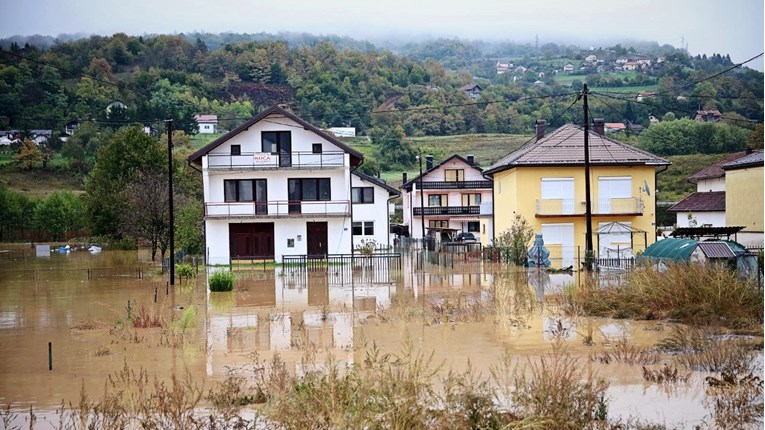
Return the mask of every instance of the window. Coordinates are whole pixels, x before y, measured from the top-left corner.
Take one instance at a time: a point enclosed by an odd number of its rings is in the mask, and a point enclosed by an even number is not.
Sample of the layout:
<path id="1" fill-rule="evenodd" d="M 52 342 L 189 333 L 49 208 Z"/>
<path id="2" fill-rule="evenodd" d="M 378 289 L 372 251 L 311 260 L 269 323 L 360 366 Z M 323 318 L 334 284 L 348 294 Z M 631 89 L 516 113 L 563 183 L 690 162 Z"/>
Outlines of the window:
<path id="1" fill-rule="evenodd" d="M 480 206 L 481 202 L 481 194 L 479 193 L 471 193 L 469 194 L 462 194 L 462 206 Z"/>
<path id="2" fill-rule="evenodd" d="M 374 203 L 374 187 L 352 187 L 352 203 L 358 203 L 369 204 Z"/>
<path id="3" fill-rule="evenodd" d="M 458 181 L 464 181 L 465 179 L 464 173 L 464 169 L 445 169 L 445 181 L 451 182 Z"/>
<path id="4" fill-rule="evenodd" d="M 374 235 L 374 221 L 368 221 L 360 222 L 362 221 L 352 222 L 352 234 L 355 236 L 370 236 Z"/>
<path id="5" fill-rule="evenodd" d="M 241 155 L 241 145 L 231 145 L 231 155 Z"/>
<path id="6" fill-rule="evenodd" d="M 449 221 L 447 220 L 430 220 L 429 223 L 429 227 L 432 228 L 448 228 L 448 225 Z"/>
<path id="7" fill-rule="evenodd" d="M 303 178 L 301 179 L 288 179 L 288 199 L 291 201 L 331 201 L 330 178 Z"/>
<path id="8" fill-rule="evenodd" d="M 292 165 L 291 160 L 291 131 L 264 131 L 262 134 L 262 152 L 266 153 L 279 154 L 279 167 L 289 167 Z"/>
<path id="9" fill-rule="evenodd" d="M 467 231 L 470 232 L 479 232 L 480 230 L 480 222 L 468 222 L 467 225 Z"/>
<path id="10" fill-rule="evenodd" d="M 575 209 L 574 188 L 574 178 L 541 178 L 541 200 L 555 200 L 560 202 L 553 204 L 561 206 L 553 208 L 555 212 L 561 214 L 573 214 Z"/>
<path id="11" fill-rule="evenodd" d="M 322 152 L 322 145 L 319 143 L 316 143 L 312 144 L 312 153 L 317 154 L 321 154 Z"/>
<path id="12" fill-rule="evenodd" d="M 262 202 L 263 204 L 256 205 L 256 214 L 268 213 L 267 198 L 267 179 L 250 179 L 246 180 L 224 180 L 224 202 Z"/>
<path id="13" fill-rule="evenodd" d="M 434 207 L 438 207 L 447 206 L 448 202 L 448 195 L 444 194 L 432 194 L 428 196 L 428 206 Z"/>

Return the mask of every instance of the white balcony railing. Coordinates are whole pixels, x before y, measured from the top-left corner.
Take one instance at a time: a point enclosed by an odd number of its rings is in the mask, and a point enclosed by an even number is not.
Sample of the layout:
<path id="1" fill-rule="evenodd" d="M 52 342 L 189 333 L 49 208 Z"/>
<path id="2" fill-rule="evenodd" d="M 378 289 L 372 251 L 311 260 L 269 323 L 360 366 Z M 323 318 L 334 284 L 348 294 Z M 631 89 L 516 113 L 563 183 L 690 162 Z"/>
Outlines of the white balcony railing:
<path id="1" fill-rule="evenodd" d="M 249 202 L 218 202 L 205 204 L 205 216 L 212 218 L 249 218 L 319 216 L 333 217 L 350 215 L 350 202 L 346 200 L 336 201 L 288 201 Z"/>
<path id="2" fill-rule="evenodd" d="M 644 202 L 641 198 L 635 197 L 619 198 L 598 199 L 592 203 L 592 213 L 596 215 L 621 215 L 642 214 L 644 209 Z M 585 202 L 578 202 L 574 199 L 537 199 L 536 204 L 537 208 L 536 213 L 537 216 L 552 216 L 575 215 L 581 215 L 585 214 Z"/>
<path id="3" fill-rule="evenodd" d="M 307 169 L 337 168 L 345 165 L 345 152 L 325 152 L 321 153 L 303 152 L 292 152 L 290 153 L 244 153 L 240 155 L 220 154 L 208 154 L 208 169 L 213 170 L 258 169 L 292 168 Z"/>

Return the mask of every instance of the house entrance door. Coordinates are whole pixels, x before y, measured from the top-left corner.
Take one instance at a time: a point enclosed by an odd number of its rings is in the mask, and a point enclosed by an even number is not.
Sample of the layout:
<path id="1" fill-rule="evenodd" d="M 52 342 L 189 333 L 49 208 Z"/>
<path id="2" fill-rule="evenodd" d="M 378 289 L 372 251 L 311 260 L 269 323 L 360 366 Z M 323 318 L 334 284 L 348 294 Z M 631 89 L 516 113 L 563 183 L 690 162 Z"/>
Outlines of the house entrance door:
<path id="1" fill-rule="evenodd" d="M 327 247 L 327 222 L 307 222 L 307 254 L 312 257 L 325 257 L 327 254 L 328 245 Z"/>

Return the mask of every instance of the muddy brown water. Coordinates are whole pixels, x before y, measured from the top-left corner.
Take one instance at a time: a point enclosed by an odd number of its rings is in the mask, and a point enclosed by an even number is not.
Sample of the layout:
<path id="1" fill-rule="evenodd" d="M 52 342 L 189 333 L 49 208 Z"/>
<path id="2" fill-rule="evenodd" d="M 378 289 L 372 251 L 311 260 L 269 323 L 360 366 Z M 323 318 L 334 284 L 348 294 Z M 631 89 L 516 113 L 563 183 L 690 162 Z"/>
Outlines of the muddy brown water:
<path id="1" fill-rule="evenodd" d="M 360 363 L 372 344 L 387 352 L 399 353 L 409 344 L 441 365 L 441 374 L 469 366 L 486 377 L 506 351 L 520 362 L 551 352 L 553 342 L 562 342 L 584 365 L 609 380 L 609 419 L 633 417 L 647 422 L 682 428 L 701 423 L 710 413 L 704 406 L 703 374 L 694 374 L 690 382 L 666 388 L 643 382 L 640 366 L 594 363 L 589 356 L 621 338 L 639 347 L 652 347 L 667 334 L 663 323 L 566 317 L 550 298 L 567 286 L 581 281 L 574 275 L 537 275 L 520 272 L 508 274 L 508 268 L 489 264 L 472 263 L 449 269 L 427 265 L 424 272 L 417 272 L 405 257 L 403 271 L 382 273 L 337 271 L 307 272 L 285 268 L 237 272 L 237 291 L 229 293 L 208 293 L 204 267 L 197 277 L 170 287 L 144 252 L 105 251 L 98 254 L 80 251 L 37 257 L 29 247 L 5 245 L 0 253 L 0 404 L 20 410 L 53 410 L 63 402 L 77 403 L 83 387 L 92 400 L 104 392 L 106 377 L 124 367 L 147 369 L 150 375 L 164 380 L 189 372 L 197 383 L 208 389 L 223 379 L 230 368 L 252 362 L 254 353 L 263 360 L 278 352 L 289 368 L 301 373 L 307 365 L 321 365 L 330 353 L 342 364 Z M 166 329 L 153 328 L 137 329 L 131 338 L 119 327 L 127 320 L 128 306 L 135 317 L 143 309 L 169 320 L 184 338 L 173 346 Z M 596 346 L 586 346 L 581 339 L 591 333 Z M 52 344 L 53 370 L 49 370 L 48 342 Z"/>

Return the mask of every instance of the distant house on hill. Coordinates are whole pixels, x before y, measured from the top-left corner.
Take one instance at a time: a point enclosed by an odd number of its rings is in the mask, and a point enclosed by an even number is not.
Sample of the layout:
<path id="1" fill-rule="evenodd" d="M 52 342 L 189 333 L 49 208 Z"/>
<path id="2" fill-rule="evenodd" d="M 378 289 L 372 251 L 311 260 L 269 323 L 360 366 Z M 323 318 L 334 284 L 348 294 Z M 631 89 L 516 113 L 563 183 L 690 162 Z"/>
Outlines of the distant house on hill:
<path id="1" fill-rule="evenodd" d="M 568 72 L 570 72 L 574 70 L 574 65 L 571 63 L 569 62 L 565 64 L 563 68 L 563 71 Z"/>
<path id="2" fill-rule="evenodd" d="M 468 84 L 461 87 L 460 86 L 460 90 L 466 94 L 470 99 L 476 99 L 480 97 L 482 92 L 482 88 L 477 84 Z"/>
<path id="3" fill-rule="evenodd" d="M 604 123 L 604 127 L 606 132 L 621 132 L 625 130 L 626 130 L 626 125 L 623 123 L 618 122 L 616 123 Z"/>
<path id="4" fill-rule="evenodd" d="M 496 68 L 497 74 L 503 74 L 507 72 L 512 66 L 512 64 L 510 63 L 503 63 L 499 61 L 498 61 L 496 65 Z"/>
<path id="5" fill-rule="evenodd" d="M 216 133 L 218 121 L 217 115 L 195 115 L 194 118 L 198 124 L 200 134 L 212 134 Z"/>
<path id="6" fill-rule="evenodd" d="M 331 133 L 336 137 L 356 137 L 356 131 L 355 127 L 331 127 L 327 130 Z"/>
<path id="7" fill-rule="evenodd" d="M 717 110 L 710 110 L 706 111 L 702 110 L 698 110 L 694 118 L 696 121 L 703 122 L 719 122 L 721 118 L 722 114 Z"/>

